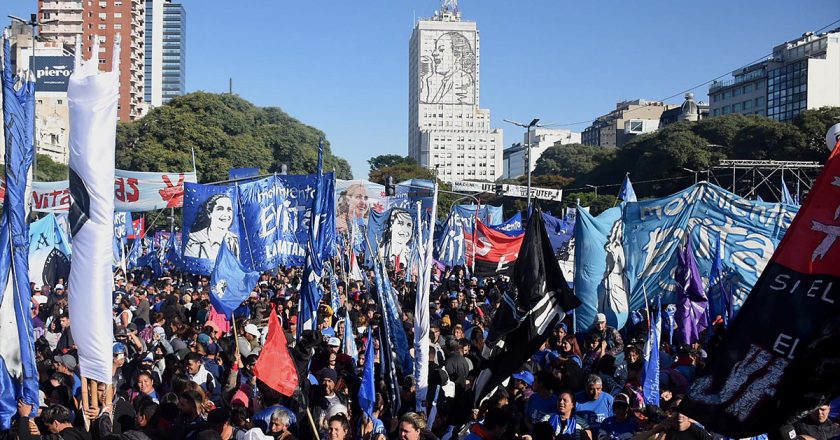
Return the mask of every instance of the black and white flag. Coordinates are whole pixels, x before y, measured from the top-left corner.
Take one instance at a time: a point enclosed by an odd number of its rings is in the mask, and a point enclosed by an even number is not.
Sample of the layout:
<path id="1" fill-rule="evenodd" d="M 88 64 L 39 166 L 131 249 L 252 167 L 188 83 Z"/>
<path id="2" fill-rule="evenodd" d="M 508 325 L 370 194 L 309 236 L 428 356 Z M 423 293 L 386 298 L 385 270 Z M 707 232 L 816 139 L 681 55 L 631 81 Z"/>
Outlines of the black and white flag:
<path id="1" fill-rule="evenodd" d="M 534 209 L 529 219 L 519 254 L 514 266 L 511 290 L 506 292 L 499 309 L 492 320 L 483 355 L 488 360 L 483 364 L 475 385 L 475 402 L 479 401 L 509 376 L 517 372 L 524 362 L 545 342 L 556 324 L 562 320 L 567 312 L 581 304 L 568 285 L 556 259 L 545 228 L 543 217 L 538 209 Z"/>

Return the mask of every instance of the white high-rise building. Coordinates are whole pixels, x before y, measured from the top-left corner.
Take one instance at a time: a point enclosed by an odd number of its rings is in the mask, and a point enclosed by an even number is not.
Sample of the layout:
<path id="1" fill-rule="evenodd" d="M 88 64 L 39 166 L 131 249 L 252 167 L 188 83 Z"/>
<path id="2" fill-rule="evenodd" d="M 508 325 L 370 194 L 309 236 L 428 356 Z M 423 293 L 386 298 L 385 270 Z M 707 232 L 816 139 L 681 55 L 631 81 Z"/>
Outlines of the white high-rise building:
<path id="1" fill-rule="evenodd" d="M 456 0 L 443 0 L 441 8 L 433 17 L 416 22 L 410 41 L 409 68 L 409 155 L 421 165 L 437 172 L 439 178 L 444 181 L 478 180 L 493 181 L 503 175 L 503 130 L 490 128 L 490 110 L 479 108 L 480 86 L 480 51 L 479 34 L 475 22 L 462 21 Z"/>

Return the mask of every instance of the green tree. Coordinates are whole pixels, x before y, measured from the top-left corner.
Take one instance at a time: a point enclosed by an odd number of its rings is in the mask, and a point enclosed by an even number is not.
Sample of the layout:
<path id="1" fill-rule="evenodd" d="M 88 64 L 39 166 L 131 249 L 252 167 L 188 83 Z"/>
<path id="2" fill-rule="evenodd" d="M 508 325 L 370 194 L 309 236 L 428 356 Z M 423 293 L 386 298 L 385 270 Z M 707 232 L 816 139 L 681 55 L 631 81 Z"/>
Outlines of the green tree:
<path id="1" fill-rule="evenodd" d="M 44 182 L 48 182 L 59 181 L 68 179 L 68 166 L 60 163 L 54 162 L 48 155 L 42 154 L 37 154 L 37 167 L 34 180 Z"/>
<path id="2" fill-rule="evenodd" d="M 825 137 L 827 132 L 830 127 L 840 122 L 840 107 L 824 107 L 819 109 L 807 110 L 799 114 L 793 121 L 793 123 L 803 135 L 805 139 L 805 151 L 806 157 L 811 157 L 811 160 L 822 162 L 827 158 L 827 149 L 825 145 Z"/>
<path id="3" fill-rule="evenodd" d="M 536 162 L 535 168 L 532 174 L 539 176 L 546 176 L 550 175 L 576 179 L 591 172 L 599 164 L 609 160 L 615 156 L 615 150 L 596 146 L 590 146 L 579 144 L 568 144 L 564 145 L 556 145 L 547 149 Z"/>
<path id="4" fill-rule="evenodd" d="M 117 125 L 117 164 L 120 168 L 141 171 L 176 171 L 193 169 L 193 152 L 200 182 L 220 181 L 227 179 L 229 168 L 256 167 L 264 173 L 279 172 L 283 164 L 288 164 L 290 173 L 297 174 L 313 173 L 316 169 L 318 142 L 326 137 L 323 132 L 300 122 L 278 108 L 260 108 L 235 95 L 198 92 L 179 97 L 160 107 L 155 108 L 140 120 Z M 343 159 L 332 155 L 328 142 L 325 141 L 325 172 L 335 169 L 337 178 L 346 179 L 352 178 L 349 164 Z"/>
<path id="5" fill-rule="evenodd" d="M 404 157 L 399 155 L 391 154 L 384 154 L 386 155 L 375 156 L 368 160 L 370 167 L 370 171 L 372 172 L 382 168 L 392 167 L 393 166 L 403 164 L 417 164 L 416 160 L 408 156 Z"/>
<path id="6" fill-rule="evenodd" d="M 741 129 L 733 140 L 733 159 L 770 160 L 802 160 L 809 156 L 805 150 L 806 138 L 794 125 L 775 121 L 768 118 Z"/>

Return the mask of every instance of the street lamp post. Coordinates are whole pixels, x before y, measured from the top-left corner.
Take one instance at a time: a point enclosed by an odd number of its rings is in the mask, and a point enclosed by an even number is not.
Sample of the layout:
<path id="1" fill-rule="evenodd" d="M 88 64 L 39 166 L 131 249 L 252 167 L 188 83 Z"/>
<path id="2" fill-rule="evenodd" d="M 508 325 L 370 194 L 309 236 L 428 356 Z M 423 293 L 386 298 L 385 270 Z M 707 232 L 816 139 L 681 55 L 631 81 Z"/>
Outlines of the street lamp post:
<path id="1" fill-rule="evenodd" d="M 59 20 L 53 19 L 38 22 L 37 14 L 31 14 L 29 21 L 13 15 L 8 15 L 8 18 L 31 27 L 31 46 L 32 44 L 29 68 L 29 75 L 35 75 L 35 69 L 34 67 L 36 51 L 36 29 L 40 26 L 57 22 Z M 32 126 L 33 159 L 32 166 L 32 181 L 35 180 L 37 168 L 37 149 L 36 128 L 37 112 L 34 112 Z M 33 106 L 37 105 L 37 99 L 33 104 Z"/>
<path id="2" fill-rule="evenodd" d="M 532 128 L 537 126 L 540 119 L 535 117 L 529 124 L 526 124 L 505 119 L 503 120 L 509 123 L 526 129 L 526 135 L 524 145 L 526 149 L 527 162 L 527 201 L 528 211 L 530 215 L 531 203 L 531 156 L 530 133 Z"/>
<path id="3" fill-rule="evenodd" d="M 588 184 L 587 184 L 584 186 L 591 188 L 593 188 L 595 196 L 597 197 L 598 195 L 598 187 L 594 185 Z"/>
<path id="4" fill-rule="evenodd" d="M 683 167 L 682 168 L 682 169 L 689 172 L 694 174 L 694 184 L 697 184 L 698 182 L 698 171 L 689 168 Z"/>

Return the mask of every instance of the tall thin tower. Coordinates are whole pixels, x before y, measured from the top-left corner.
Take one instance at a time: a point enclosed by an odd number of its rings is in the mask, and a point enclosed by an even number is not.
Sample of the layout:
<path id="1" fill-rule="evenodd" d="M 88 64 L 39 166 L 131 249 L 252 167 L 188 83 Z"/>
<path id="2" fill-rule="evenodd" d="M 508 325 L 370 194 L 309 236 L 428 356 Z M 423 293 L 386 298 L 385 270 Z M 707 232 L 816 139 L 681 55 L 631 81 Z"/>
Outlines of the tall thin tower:
<path id="1" fill-rule="evenodd" d="M 409 154 L 421 165 L 437 172 L 439 178 L 445 181 L 476 180 L 493 181 L 502 175 L 503 130 L 490 128 L 490 110 L 479 108 L 480 86 L 480 41 L 476 23 L 462 20 L 457 0 L 442 0 L 440 10 L 435 12 L 435 16 L 417 21 L 411 37 L 409 53 Z"/>

